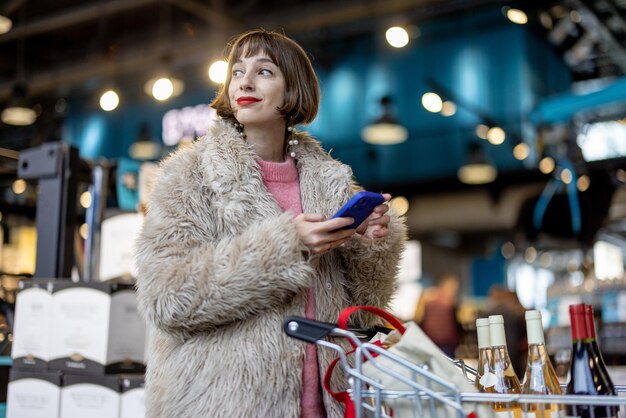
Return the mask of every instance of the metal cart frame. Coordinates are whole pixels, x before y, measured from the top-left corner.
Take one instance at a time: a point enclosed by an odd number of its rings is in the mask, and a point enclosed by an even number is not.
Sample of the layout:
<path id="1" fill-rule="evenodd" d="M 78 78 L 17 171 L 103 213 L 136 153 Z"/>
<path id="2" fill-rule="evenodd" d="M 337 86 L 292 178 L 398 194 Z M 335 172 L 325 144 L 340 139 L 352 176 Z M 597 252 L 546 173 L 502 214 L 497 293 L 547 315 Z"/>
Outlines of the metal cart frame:
<path id="1" fill-rule="evenodd" d="M 538 404 L 579 405 L 617 407 L 619 418 L 625 418 L 626 396 L 540 395 L 473 393 L 462 392 L 453 384 L 429 371 L 428 366 L 424 364 L 414 364 L 378 345 L 361 341 L 354 332 L 341 329 L 337 325 L 320 322 L 298 317 L 289 317 L 284 324 L 284 330 L 290 336 L 337 352 L 349 385 L 348 391 L 355 407 L 355 418 L 406 418 L 406 415 L 392 415 L 391 410 L 400 405 L 409 403 L 411 411 L 410 417 L 453 418 L 464 418 L 473 410 L 496 403 L 512 405 Z M 365 362 L 400 382 L 406 389 L 394 390 L 363 374 L 363 366 Z M 355 346 L 353 362 L 348 359 L 348 354 L 342 346 L 326 340 L 327 336 L 334 337 L 345 337 Z M 476 371 L 466 365 L 463 361 L 451 359 L 471 382 L 476 375 Z M 396 371 L 381 365 L 380 358 L 388 359 L 406 373 L 401 374 Z M 492 417 L 499 416 L 490 408 L 482 408 L 480 412 L 489 411 Z M 618 393 L 626 393 L 626 386 L 616 386 Z M 594 410 L 590 409 L 590 418 L 594 418 Z M 485 414 L 479 413 L 480 418 Z"/>

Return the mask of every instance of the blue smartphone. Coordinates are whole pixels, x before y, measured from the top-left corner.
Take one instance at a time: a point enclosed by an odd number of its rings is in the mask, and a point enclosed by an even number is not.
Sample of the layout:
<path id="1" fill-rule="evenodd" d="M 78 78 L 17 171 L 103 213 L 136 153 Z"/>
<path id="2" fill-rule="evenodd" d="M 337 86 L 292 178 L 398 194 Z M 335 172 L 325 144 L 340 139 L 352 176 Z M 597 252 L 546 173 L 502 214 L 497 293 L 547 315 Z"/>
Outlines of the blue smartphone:
<path id="1" fill-rule="evenodd" d="M 357 193 L 334 214 L 332 218 L 345 217 L 352 217 L 355 221 L 354 223 L 345 227 L 338 229 L 353 229 L 358 227 L 373 211 L 375 207 L 385 202 L 384 199 L 383 194 L 365 191 L 361 191 Z"/>

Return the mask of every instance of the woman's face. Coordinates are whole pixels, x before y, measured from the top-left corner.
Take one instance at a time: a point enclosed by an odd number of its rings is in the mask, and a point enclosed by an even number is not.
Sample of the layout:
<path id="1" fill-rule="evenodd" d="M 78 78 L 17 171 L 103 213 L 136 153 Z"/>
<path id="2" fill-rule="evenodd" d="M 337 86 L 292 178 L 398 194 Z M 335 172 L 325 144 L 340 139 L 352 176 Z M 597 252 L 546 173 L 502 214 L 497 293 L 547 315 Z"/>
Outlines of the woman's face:
<path id="1" fill-rule="evenodd" d="M 284 105 L 285 93 L 285 82 L 283 74 L 277 65 L 262 51 L 252 56 L 245 58 L 244 54 L 232 64 L 232 77 L 228 89 L 230 102 L 237 120 L 245 126 L 266 126 L 279 123 L 284 124 L 284 118 L 277 109 Z"/>

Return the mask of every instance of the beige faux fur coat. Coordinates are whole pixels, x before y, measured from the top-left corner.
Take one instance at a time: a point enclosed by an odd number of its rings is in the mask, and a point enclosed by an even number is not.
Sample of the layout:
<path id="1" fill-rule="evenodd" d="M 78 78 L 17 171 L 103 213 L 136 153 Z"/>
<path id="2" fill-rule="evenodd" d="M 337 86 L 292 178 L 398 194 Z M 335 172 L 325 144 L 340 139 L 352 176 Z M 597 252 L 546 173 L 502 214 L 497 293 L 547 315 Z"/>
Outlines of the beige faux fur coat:
<path id="1" fill-rule="evenodd" d="M 318 319 L 335 323 L 341 308 L 351 305 L 386 305 L 395 288 L 396 268 L 406 233 L 403 221 L 392 214 L 389 236 L 373 242 L 358 236 L 314 262 L 307 261 L 290 213 L 282 213 L 277 202 L 265 188 L 254 150 L 229 123 L 219 120 L 206 136 L 166 160 L 148 206 L 148 212 L 137 248 L 138 276 L 136 285 L 140 308 L 148 323 L 149 335 L 147 359 L 147 418 L 299 417 L 304 344 L 286 336 L 281 328 L 287 315 L 304 315 L 306 288 L 314 286 Z M 303 211 L 330 216 L 355 192 L 350 168 L 329 157 L 315 140 L 305 134 L 296 133 L 299 144 L 296 148 Z M 342 417 L 342 408 L 325 393 L 324 402 L 330 418 Z M 319 347 L 318 355 L 321 376 L 336 353 Z M 345 385 L 340 374 L 334 378 L 336 387 Z"/>

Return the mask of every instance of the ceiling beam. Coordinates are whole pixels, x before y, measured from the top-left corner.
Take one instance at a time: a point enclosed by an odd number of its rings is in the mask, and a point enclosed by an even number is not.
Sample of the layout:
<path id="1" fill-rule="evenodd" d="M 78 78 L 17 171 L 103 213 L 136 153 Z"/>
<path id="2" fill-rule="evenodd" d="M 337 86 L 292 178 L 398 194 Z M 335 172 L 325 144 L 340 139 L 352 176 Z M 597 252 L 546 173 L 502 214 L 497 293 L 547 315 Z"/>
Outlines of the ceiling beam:
<path id="1" fill-rule="evenodd" d="M 586 6 L 581 0 L 567 0 L 570 6 L 580 12 L 583 17 L 581 24 L 589 33 L 596 34 L 608 45 L 610 49 L 608 53 L 612 58 L 615 63 L 623 72 L 626 72 L 626 50 L 615 38 L 611 32 L 591 9 Z"/>
<path id="2" fill-rule="evenodd" d="M 14 11 L 18 9 L 21 5 L 27 1 L 28 0 L 11 0 L 1 8 L 0 9 L 0 14 L 5 15 L 3 16 L 8 16 L 12 15 Z"/>
<path id="3" fill-rule="evenodd" d="M 101 53 L 95 53 L 91 56 L 83 57 L 80 62 L 68 63 L 61 66 L 36 73 L 27 80 L 29 95 L 35 96 L 54 91 L 65 86 L 77 85 L 87 80 L 100 77 L 113 79 L 128 74 L 146 72 L 146 79 L 150 77 L 149 70 L 156 69 L 163 62 L 164 52 L 167 52 L 170 68 L 174 70 L 189 65 L 196 65 L 206 61 L 215 52 L 207 48 L 209 40 L 215 40 L 216 34 L 206 31 L 193 38 L 183 37 L 169 38 L 166 46 L 162 41 L 154 41 L 148 44 L 142 44 L 123 52 L 113 60 L 107 59 Z M 0 101 L 8 99 L 14 82 L 8 81 L 0 84 Z"/>
<path id="4" fill-rule="evenodd" d="M 169 49 L 161 40 L 156 39 L 125 50 L 113 63 L 101 54 L 96 54 L 92 57 L 83 57 L 76 63 L 62 63 L 57 67 L 31 74 L 28 81 L 29 94 L 38 95 L 54 91 L 60 87 L 76 85 L 94 77 L 107 77 L 141 71 L 159 64 L 163 58 L 163 51 L 168 51 L 173 68 L 206 61 L 216 51 L 211 51 L 211 46 L 222 48 L 229 38 L 245 29 L 245 24 L 228 17 L 217 8 L 208 7 L 195 0 L 165 0 L 207 21 L 218 22 L 199 32 L 191 39 L 187 37 L 168 38 Z M 342 3 L 289 11 L 284 13 L 272 12 L 254 19 L 254 27 L 282 28 L 291 36 L 297 36 L 329 27 L 338 27 L 345 23 L 370 19 L 374 22 L 385 18 L 418 16 L 424 19 L 447 13 L 496 2 L 495 0 L 370 0 L 365 1 Z M 70 24 L 75 24 L 99 17 L 104 13 L 111 14 L 153 3 L 160 0 L 114 0 L 104 3 L 106 7 L 92 5 L 51 17 L 0 36 L 0 43 L 7 40 L 7 35 L 12 34 L 13 39 L 59 28 L 60 22 L 69 19 Z M 7 100 L 13 88 L 13 80 L 0 83 L 0 101 Z"/>
<path id="5" fill-rule="evenodd" d="M 72 26 L 101 18 L 101 17 L 134 9 L 159 2 L 160 0 L 112 0 L 104 2 L 100 2 L 77 8 L 33 21 L 23 25 L 18 25 L 6 34 L 0 35 L 0 44 L 39 34 L 61 29 L 65 29 Z"/>
<path id="6" fill-rule="evenodd" d="M 418 17 L 424 19 L 446 13 L 450 13 L 491 3 L 497 3 L 498 0 L 369 0 L 363 1 L 337 2 L 333 4 L 317 4 L 289 9 L 283 12 L 274 12 L 261 17 L 256 21 L 259 26 L 270 28 L 274 26 L 279 27 L 292 34 L 300 34 L 360 20 L 375 19 L 396 18 L 399 23 Z"/>
<path id="7" fill-rule="evenodd" d="M 230 27 L 237 31 L 243 30 L 244 26 L 240 21 L 233 19 L 218 8 L 214 7 L 208 7 L 196 0 L 166 0 L 170 3 L 178 8 L 196 16 L 215 28 L 222 29 Z"/>

